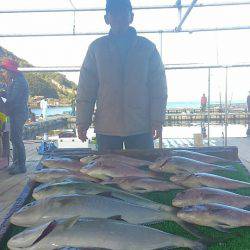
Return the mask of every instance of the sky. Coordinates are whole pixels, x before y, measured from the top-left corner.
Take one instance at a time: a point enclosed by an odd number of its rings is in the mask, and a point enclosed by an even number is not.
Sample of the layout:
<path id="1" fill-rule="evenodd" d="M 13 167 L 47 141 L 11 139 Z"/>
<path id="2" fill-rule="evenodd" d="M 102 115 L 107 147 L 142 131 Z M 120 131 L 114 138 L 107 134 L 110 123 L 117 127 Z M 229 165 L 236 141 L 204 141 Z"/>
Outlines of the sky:
<path id="1" fill-rule="evenodd" d="M 163 40 L 162 57 L 164 64 L 184 64 L 188 63 L 209 64 L 225 64 L 250 63 L 250 30 L 234 31 L 212 32 L 163 34 Z M 90 43 L 98 37 L 92 36 L 66 36 L 68 37 L 0 38 L 0 45 L 36 66 L 80 66 Z M 0 14 L 0 34 L 41 33 L 64 33 L 72 32 L 74 19 L 73 13 L 31 13 L 27 14 Z M 227 27 L 232 26 L 247 26 L 250 22 L 250 4 L 246 6 L 198 8 L 193 9 L 190 15 L 184 24 L 183 29 Z M 208 69 L 202 70 L 184 70 L 166 71 L 169 91 L 169 101 L 199 101 L 202 94 L 207 93 L 208 85 Z M 135 10 L 135 19 L 133 25 L 137 30 L 151 30 L 172 29 L 178 25 L 179 19 L 177 9 L 165 9 L 163 10 Z M 228 73 L 229 98 L 234 101 L 245 100 L 250 88 L 250 68 L 230 69 Z M 21 9 L 51 9 L 72 8 L 69 0 L 0 0 L 0 10 Z M 104 12 L 76 12 L 76 32 L 108 31 L 109 27 L 104 22 L 103 18 Z M 211 101 L 218 101 L 220 91 L 224 100 L 225 80 L 225 69 L 211 70 Z M 105 7 L 105 0 L 71 0 L 76 8 Z M 169 4 L 174 4 L 176 0 L 132 0 L 133 6 L 143 6 Z M 146 34 L 145 36 L 156 44 L 160 50 L 160 34 Z M 225 2 L 237 2 L 237 0 L 198 0 L 198 3 Z M 67 77 L 77 83 L 79 75 L 78 73 L 65 73 Z M 190 0 L 183 0 L 184 5 L 192 2 Z"/>

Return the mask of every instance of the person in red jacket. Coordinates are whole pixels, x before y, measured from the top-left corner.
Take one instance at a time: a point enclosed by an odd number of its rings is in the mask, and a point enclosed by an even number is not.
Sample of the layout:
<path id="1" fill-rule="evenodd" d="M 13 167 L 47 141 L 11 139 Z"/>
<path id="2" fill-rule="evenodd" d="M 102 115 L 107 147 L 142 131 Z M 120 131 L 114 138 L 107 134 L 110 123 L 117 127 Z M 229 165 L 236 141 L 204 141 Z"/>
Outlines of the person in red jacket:
<path id="1" fill-rule="evenodd" d="M 205 94 L 203 94 L 203 96 L 201 98 L 201 110 L 203 113 L 206 109 L 207 103 L 207 98 Z"/>

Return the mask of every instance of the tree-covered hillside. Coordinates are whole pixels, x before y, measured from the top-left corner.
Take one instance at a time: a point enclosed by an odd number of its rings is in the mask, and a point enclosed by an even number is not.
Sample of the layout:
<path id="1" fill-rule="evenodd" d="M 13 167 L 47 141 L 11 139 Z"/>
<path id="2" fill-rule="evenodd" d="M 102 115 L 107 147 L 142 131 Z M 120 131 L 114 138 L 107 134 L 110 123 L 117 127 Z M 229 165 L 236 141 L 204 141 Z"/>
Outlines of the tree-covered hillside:
<path id="1" fill-rule="evenodd" d="M 29 83 L 30 89 L 30 95 L 33 96 L 44 96 L 48 98 L 61 98 L 65 99 L 66 98 L 71 99 L 73 94 L 73 90 L 76 89 L 76 84 L 73 82 L 68 80 L 65 75 L 58 73 L 25 73 L 26 78 Z M 6 57 L 11 58 L 17 61 L 18 62 L 20 67 L 31 67 L 33 66 L 26 61 L 20 58 L 19 58 L 11 52 L 7 51 L 7 50 L 0 46 L 0 58 Z"/>

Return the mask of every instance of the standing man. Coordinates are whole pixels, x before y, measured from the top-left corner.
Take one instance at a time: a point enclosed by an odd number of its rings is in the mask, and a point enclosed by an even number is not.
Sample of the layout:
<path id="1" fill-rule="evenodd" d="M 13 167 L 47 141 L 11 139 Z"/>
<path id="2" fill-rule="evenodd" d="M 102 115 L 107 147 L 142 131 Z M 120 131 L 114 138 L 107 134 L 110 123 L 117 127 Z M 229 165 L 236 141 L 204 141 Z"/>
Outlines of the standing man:
<path id="1" fill-rule="evenodd" d="M 13 163 L 8 172 L 13 175 L 15 174 L 26 173 L 26 168 L 25 164 L 26 162 L 26 158 L 25 149 L 23 141 L 23 128 L 26 121 L 28 117 L 28 99 L 29 93 L 28 84 L 23 75 L 18 69 L 18 64 L 13 60 L 5 58 L 0 65 L 2 75 L 4 80 L 7 85 L 7 89 L 5 106 L 6 112 L 10 119 L 10 126 L 11 140 L 13 147 Z"/>
<path id="2" fill-rule="evenodd" d="M 204 112 L 205 112 L 207 104 L 207 98 L 205 94 L 203 94 L 203 96 L 201 98 L 201 111 Z"/>
<path id="3" fill-rule="evenodd" d="M 122 150 L 124 144 L 126 149 L 153 149 L 153 139 L 158 139 L 161 135 L 165 116 L 167 96 L 167 88 L 165 70 L 160 56 L 154 44 L 146 38 L 137 35 L 136 30 L 131 25 L 134 17 L 130 0 L 107 0 L 105 20 L 106 24 L 111 26 L 109 34 L 94 41 L 89 48 L 81 69 L 77 97 L 77 125 L 79 138 L 83 141 L 87 140 L 87 131 L 91 124 L 95 106 L 96 104 L 95 123 L 95 131 L 97 135 L 97 140 L 98 150 Z"/>

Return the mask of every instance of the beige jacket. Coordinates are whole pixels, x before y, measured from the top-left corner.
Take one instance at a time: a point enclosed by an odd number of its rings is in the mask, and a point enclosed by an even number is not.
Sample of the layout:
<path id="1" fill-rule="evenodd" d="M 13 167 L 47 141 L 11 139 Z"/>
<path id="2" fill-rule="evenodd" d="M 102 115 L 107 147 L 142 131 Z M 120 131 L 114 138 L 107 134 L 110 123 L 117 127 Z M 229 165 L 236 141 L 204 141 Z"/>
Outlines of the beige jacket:
<path id="1" fill-rule="evenodd" d="M 94 41 L 90 46 L 82 66 L 79 80 L 77 98 L 77 125 L 87 130 L 92 122 L 93 113 L 96 105 L 95 122 L 94 120 L 96 134 L 119 136 L 128 136 L 151 132 L 152 128 L 159 128 L 163 124 L 165 116 L 167 96 L 167 86 L 165 72 L 163 64 L 155 45 L 145 38 L 137 36 L 136 31 L 128 54 L 126 62 L 122 65 L 121 57 L 117 48 L 113 42 L 110 35 L 102 37 Z"/>

